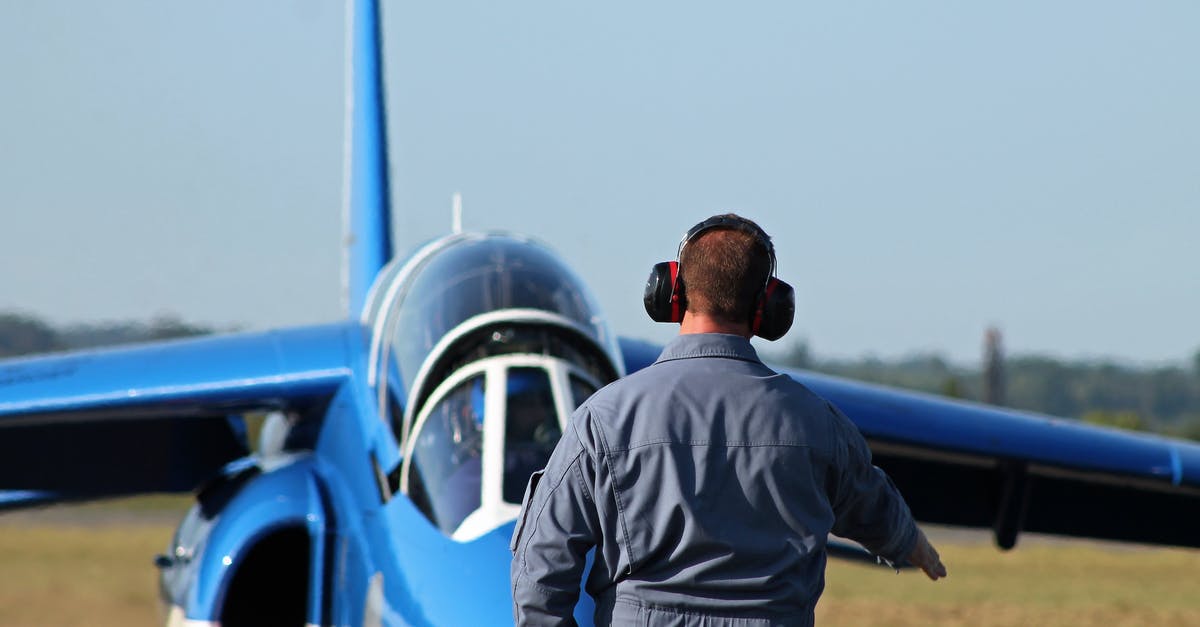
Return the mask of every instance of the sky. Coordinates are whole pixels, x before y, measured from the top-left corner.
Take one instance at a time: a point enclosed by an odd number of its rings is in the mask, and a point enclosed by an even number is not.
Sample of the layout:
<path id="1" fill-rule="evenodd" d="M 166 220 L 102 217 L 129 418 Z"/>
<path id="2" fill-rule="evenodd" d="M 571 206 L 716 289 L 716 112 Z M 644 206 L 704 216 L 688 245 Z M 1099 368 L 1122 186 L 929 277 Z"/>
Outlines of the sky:
<path id="1" fill-rule="evenodd" d="M 988 326 L 1001 328 L 1008 352 L 1153 363 L 1188 361 L 1200 346 L 1200 119 L 1199 4 L 1192 2 L 764 2 L 384 2 L 384 34 L 396 246 L 400 255 L 450 230 L 452 193 L 463 193 L 465 228 L 523 232 L 554 247 L 591 286 L 618 333 L 663 341 L 675 330 L 648 320 L 639 299 L 652 264 L 673 257 L 681 234 L 708 215 L 732 210 L 757 220 L 775 239 L 781 276 L 799 292 L 796 325 L 770 352 L 804 340 L 818 357 L 898 356 L 935 350 L 958 362 L 977 362 Z M 94 3 L 20 0 L 0 6 L 0 309 L 34 314 L 57 324 L 137 319 L 172 313 L 194 323 L 253 330 L 341 319 L 339 271 L 344 31 L 342 3 L 319 0 Z"/>

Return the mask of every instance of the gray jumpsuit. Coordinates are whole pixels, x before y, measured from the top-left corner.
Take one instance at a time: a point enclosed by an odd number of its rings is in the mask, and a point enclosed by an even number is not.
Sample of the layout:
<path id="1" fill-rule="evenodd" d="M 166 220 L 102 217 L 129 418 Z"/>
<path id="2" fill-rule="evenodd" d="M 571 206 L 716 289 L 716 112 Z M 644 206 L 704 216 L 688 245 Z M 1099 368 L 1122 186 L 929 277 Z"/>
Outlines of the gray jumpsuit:
<path id="1" fill-rule="evenodd" d="M 815 604 L 824 587 L 825 545 L 829 532 L 858 541 L 875 554 L 898 563 L 913 549 L 917 532 L 908 507 L 888 477 L 872 464 L 868 447 L 854 425 L 832 405 L 797 382 L 764 366 L 746 338 L 721 334 L 692 334 L 675 337 L 654 364 L 600 390 L 576 410 L 544 471 L 532 476 L 512 540 L 514 619 L 521 625 L 571 624 L 587 551 L 595 547 L 594 564 L 585 587 L 597 603 L 597 625 L 812 625 Z"/>

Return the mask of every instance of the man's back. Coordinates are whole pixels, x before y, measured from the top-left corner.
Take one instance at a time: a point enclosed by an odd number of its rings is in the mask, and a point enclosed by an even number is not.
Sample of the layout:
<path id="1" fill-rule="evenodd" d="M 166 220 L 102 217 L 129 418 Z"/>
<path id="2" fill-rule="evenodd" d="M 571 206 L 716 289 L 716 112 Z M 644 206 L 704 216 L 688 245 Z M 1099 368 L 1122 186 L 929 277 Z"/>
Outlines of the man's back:
<path id="1" fill-rule="evenodd" d="M 947 574 L 937 554 L 914 523 L 908 508 L 886 475 L 870 464 L 870 452 L 858 431 L 840 412 L 799 384 L 763 366 L 747 340 L 755 335 L 772 341 L 783 336 L 794 321 L 794 289 L 775 276 L 776 260 L 770 236 L 751 220 L 730 213 L 707 218 L 687 231 L 674 260 L 655 264 L 644 287 L 643 303 L 652 320 L 680 324 L 679 336 L 668 345 L 656 363 L 594 394 L 572 417 L 544 471 L 532 475 L 511 545 L 514 618 L 520 625 L 570 624 L 588 551 L 595 547 L 595 561 L 586 588 L 597 601 L 597 624 L 688 625 L 809 625 L 823 585 L 826 537 L 829 531 L 858 541 L 873 552 L 896 563 L 908 558 L 934 580 Z"/>
<path id="2" fill-rule="evenodd" d="M 589 526 L 598 548 L 587 590 L 597 599 L 598 623 L 698 624 L 701 616 L 745 619 L 745 624 L 809 624 L 823 585 L 825 539 L 838 519 L 887 556 L 909 550 L 915 531 L 907 510 L 886 481 L 861 458 L 866 454 L 861 438 L 844 417 L 803 386 L 761 364 L 744 337 L 698 333 L 674 339 L 655 364 L 599 391 L 572 417 L 573 436 L 578 438 L 578 484 L 595 510 Z M 517 561 L 526 559 L 531 571 L 554 567 L 518 547 Z M 530 544 L 538 544 L 539 520 L 524 521 Z M 543 482 L 558 472 L 552 459 Z M 559 520 L 543 529 L 557 534 Z"/>

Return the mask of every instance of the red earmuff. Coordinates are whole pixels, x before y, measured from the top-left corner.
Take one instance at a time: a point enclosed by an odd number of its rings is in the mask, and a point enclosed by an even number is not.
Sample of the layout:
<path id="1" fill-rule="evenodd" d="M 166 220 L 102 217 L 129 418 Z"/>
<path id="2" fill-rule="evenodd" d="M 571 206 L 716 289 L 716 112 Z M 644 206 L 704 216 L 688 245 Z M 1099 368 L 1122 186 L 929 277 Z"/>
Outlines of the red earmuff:
<path id="1" fill-rule="evenodd" d="M 795 293 L 792 287 L 774 276 L 776 263 L 773 246 L 765 232 L 749 221 L 733 216 L 715 216 L 704 221 L 691 228 L 680 243 L 676 260 L 657 263 L 652 269 L 644 289 L 643 300 L 646 311 L 655 322 L 681 323 L 686 307 L 685 287 L 679 277 L 680 272 L 678 258 L 686 244 L 703 232 L 715 228 L 729 228 L 753 234 L 770 256 L 771 268 L 768 280 L 757 297 L 751 319 L 751 327 L 754 334 L 772 341 L 780 338 L 789 330 L 794 320 L 795 302 Z"/>
<path id="2" fill-rule="evenodd" d="M 645 286 L 643 298 L 645 308 L 650 317 L 657 322 L 681 322 L 686 308 L 682 287 L 679 282 L 679 265 L 677 260 L 657 263 L 652 269 Z"/>
<path id="3" fill-rule="evenodd" d="M 781 338 L 790 328 L 794 320 L 795 304 L 795 295 L 794 288 L 782 280 L 772 277 L 758 298 L 755 315 L 752 324 L 752 331 L 755 335 L 771 341 Z"/>

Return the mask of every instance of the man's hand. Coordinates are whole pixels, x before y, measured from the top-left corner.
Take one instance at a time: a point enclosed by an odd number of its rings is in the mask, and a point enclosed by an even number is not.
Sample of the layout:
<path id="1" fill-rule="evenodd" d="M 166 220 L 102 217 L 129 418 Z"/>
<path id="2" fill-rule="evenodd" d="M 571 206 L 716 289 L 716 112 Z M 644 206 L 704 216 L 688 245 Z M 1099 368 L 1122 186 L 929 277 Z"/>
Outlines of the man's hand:
<path id="1" fill-rule="evenodd" d="M 916 544 L 907 559 L 909 563 L 919 568 L 933 581 L 947 576 L 947 570 L 941 561 L 938 553 L 930 543 L 922 530 L 918 527 L 918 536 Z"/>

